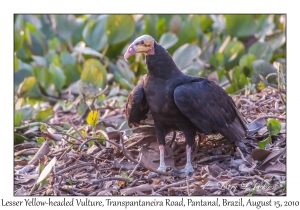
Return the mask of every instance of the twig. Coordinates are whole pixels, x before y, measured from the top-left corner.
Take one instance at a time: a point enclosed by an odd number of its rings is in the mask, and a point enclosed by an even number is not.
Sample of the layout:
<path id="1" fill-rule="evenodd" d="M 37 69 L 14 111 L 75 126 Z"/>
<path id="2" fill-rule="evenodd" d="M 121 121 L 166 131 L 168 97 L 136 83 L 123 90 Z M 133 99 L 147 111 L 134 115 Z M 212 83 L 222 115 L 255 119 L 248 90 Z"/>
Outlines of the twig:
<path id="1" fill-rule="evenodd" d="M 64 155 L 68 152 L 70 151 L 71 147 L 72 146 L 69 146 L 58 159 L 59 160 L 61 160 Z"/>
<path id="2" fill-rule="evenodd" d="M 186 179 L 187 191 L 187 195 L 190 196 L 189 182 L 189 176 L 187 176 Z"/>
<path id="3" fill-rule="evenodd" d="M 173 134 L 171 142 L 169 146 L 170 146 L 171 149 L 172 147 L 172 145 L 174 141 L 176 138 L 176 131 L 173 131 Z"/>
<path id="4" fill-rule="evenodd" d="M 91 111 L 91 107 L 87 105 L 85 98 L 85 96 L 83 99 L 85 102 L 87 106 L 83 113 L 78 119 L 77 121 L 79 122 L 86 116 L 89 111 L 90 109 Z M 92 101 L 91 105 L 93 105 L 98 96 L 102 95 L 108 88 L 108 85 L 106 85 L 105 88 L 94 96 Z"/>
<path id="5" fill-rule="evenodd" d="M 120 138 L 122 146 L 123 153 L 126 158 L 131 161 L 137 164 L 139 162 L 134 159 L 128 156 L 126 148 L 124 146 L 124 142 L 123 135 L 126 135 L 124 134 L 119 136 L 121 137 Z M 164 172 L 156 170 L 144 165 L 143 163 L 140 163 L 141 166 L 151 171 L 164 175 L 171 176 L 171 173 Z"/>
<path id="6" fill-rule="evenodd" d="M 236 148 L 239 153 L 241 156 L 242 160 L 250 165 L 251 165 L 245 158 L 239 147 Z"/>
<path id="7" fill-rule="evenodd" d="M 97 184 L 101 182 L 114 180 L 123 181 L 130 182 L 130 179 L 121 177 L 106 177 L 108 178 L 104 178 L 99 180 L 94 180 L 90 181 L 93 183 L 91 184 Z"/>
<path id="8" fill-rule="evenodd" d="M 67 133 L 58 133 L 60 134 L 68 136 L 70 138 L 72 138 L 80 142 L 84 142 L 83 141 Z M 72 142 L 71 142 L 64 137 L 62 138 L 68 142 L 68 143 L 73 144 L 77 144 Z"/>
<path id="9" fill-rule="evenodd" d="M 140 158 L 138 163 L 132 171 L 128 177 L 129 179 L 131 177 L 139 166 L 141 162 L 143 154 L 144 153 L 141 153 Z"/>
<path id="10" fill-rule="evenodd" d="M 26 125 L 21 126 L 17 127 L 14 127 L 15 130 L 24 129 L 36 126 L 40 126 L 44 124 L 44 125 L 49 126 L 57 130 L 63 131 L 62 130 L 62 129 L 53 125 L 49 124 L 50 123 L 36 122 L 32 122 L 34 123 L 29 123 Z"/>
<path id="11" fill-rule="evenodd" d="M 279 71 L 280 71 L 279 67 L 279 63 L 277 67 L 277 71 L 278 85 L 278 91 L 281 99 L 285 106 L 286 106 L 286 103 L 282 96 L 281 91 L 280 84 L 281 86 L 280 81 L 280 75 Z"/>
<path id="12" fill-rule="evenodd" d="M 105 138 L 101 138 L 93 137 L 94 138 L 89 138 L 86 140 L 79 146 L 78 151 L 80 151 L 81 147 L 88 142 L 91 141 L 103 140 L 108 142 L 114 145 L 119 149 L 122 150 L 122 147 L 118 144 L 110 140 Z"/>
<path id="13" fill-rule="evenodd" d="M 91 164 L 87 162 L 87 163 L 78 164 L 68 167 L 57 172 L 55 175 L 59 175 L 70 170 L 81 167 L 82 166 L 87 166 L 91 165 Z"/>
<path id="14" fill-rule="evenodd" d="M 151 135 L 147 135 L 141 138 L 135 142 L 127 146 L 126 149 L 128 149 L 138 144 L 144 140 L 144 139 L 153 136 Z M 128 142 L 126 139 L 125 143 Z"/>
<path id="15" fill-rule="evenodd" d="M 84 138 L 81 133 L 81 132 L 77 130 L 77 129 L 74 125 L 70 120 L 69 118 L 68 121 L 73 128 L 79 135 L 83 140 Z"/>
<path id="16" fill-rule="evenodd" d="M 182 181 L 175 183 L 170 184 L 163 187 L 156 191 L 155 193 L 157 193 L 164 190 L 169 188 L 172 187 L 177 186 L 183 184 L 185 184 L 187 180 L 183 180 L 185 181 Z M 194 181 L 196 180 L 188 180 L 188 182 Z"/>

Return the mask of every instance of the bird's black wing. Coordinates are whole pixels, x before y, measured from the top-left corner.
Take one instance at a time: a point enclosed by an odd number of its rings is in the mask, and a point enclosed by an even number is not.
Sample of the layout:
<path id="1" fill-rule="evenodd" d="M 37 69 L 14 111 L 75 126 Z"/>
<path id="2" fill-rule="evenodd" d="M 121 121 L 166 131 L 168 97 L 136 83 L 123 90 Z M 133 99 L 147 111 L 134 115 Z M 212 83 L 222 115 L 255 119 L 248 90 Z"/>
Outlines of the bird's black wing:
<path id="1" fill-rule="evenodd" d="M 241 140 L 245 137 L 246 129 L 246 124 L 236 107 L 231 97 L 219 86 L 213 82 L 203 78 L 198 78 L 190 81 L 189 83 L 178 86 L 174 92 L 174 99 L 176 104 L 182 113 L 187 116 L 200 131 L 206 134 L 220 133 L 228 139 L 235 141 Z"/>
<path id="2" fill-rule="evenodd" d="M 149 108 L 146 97 L 144 93 L 143 86 L 143 79 L 131 92 L 128 97 L 125 110 L 126 118 L 127 118 L 129 127 L 135 126 L 139 125 L 141 120 L 145 120 L 147 117 L 147 113 L 149 112 Z"/>

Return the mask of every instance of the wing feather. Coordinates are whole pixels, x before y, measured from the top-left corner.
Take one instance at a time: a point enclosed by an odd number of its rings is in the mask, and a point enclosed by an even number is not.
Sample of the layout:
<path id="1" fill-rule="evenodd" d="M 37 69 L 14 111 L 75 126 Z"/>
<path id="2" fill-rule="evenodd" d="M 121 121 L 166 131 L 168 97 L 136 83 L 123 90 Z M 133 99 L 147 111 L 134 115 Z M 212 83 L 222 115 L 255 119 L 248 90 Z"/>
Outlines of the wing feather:
<path id="1" fill-rule="evenodd" d="M 217 85 L 213 82 L 205 79 L 197 79 L 199 80 L 194 80 L 187 84 L 181 85 L 176 88 L 174 92 L 174 99 L 176 104 L 182 113 L 188 117 L 198 128 L 198 129 L 206 134 L 220 133 L 227 138 L 235 141 L 245 137 L 246 129 L 246 124 L 239 113 L 232 99 L 221 87 Z"/>
<path id="2" fill-rule="evenodd" d="M 128 121 L 129 128 L 130 127 L 139 125 L 141 120 L 145 120 L 147 117 L 147 113 L 149 112 L 149 108 L 145 94 L 143 88 L 143 79 L 131 92 L 128 97 L 125 110 L 125 114 Z"/>

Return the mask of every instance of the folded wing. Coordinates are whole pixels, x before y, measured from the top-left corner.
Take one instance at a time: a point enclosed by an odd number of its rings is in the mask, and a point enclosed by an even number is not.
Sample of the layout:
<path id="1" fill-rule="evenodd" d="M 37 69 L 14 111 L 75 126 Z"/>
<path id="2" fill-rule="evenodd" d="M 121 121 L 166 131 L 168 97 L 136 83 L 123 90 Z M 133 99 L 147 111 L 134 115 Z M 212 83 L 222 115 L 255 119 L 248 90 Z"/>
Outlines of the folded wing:
<path id="1" fill-rule="evenodd" d="M 176 104 L 182 113 L 188 117 L 198 128 L 201 131 L 206 134 L 220 133 L 228 139 L 234 141 L 238 141 L 245 138 L 246 132 L 246 124 L 242 117 L 236 109 L 236 107 L 232 99 L 221 87 L 217 85 L 213 82 L 202 78 L 197 79 L 193 79 L 190 83 L 178 86 L 174 92 L 174 99 Z"/>
<path id="2" fill-rule="evenodd" d="M 143 79 L 131 92 L 128 97 L 125 110 L 125 114 L 128 121 L 129 127 L 136 126 L 137 128 L 139 124 L 141 120 L 145 120 L 147 117 L 147 113 L 149 112 L 149 108 L 143 88 Z"/>

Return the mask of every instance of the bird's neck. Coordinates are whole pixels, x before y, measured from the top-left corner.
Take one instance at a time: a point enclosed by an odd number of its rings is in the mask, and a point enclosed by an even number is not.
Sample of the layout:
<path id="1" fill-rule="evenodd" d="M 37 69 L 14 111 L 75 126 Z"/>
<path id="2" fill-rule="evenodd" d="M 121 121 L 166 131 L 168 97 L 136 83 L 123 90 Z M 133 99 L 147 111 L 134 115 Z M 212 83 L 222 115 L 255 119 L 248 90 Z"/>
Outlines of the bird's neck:
<path id="1" fill-rule="evenodd" d="M 181 72 L 177 67 L 169 53 L 160 45 L 155 42 L 154 43 L 155 51 L 155 55 L 147 55 L 146 58 L 146 62 L 149 76 L 153 76 L 159 78 L 169 78 L 173 76 L 174 75 L 181 74 Z"/>

